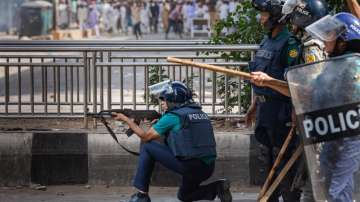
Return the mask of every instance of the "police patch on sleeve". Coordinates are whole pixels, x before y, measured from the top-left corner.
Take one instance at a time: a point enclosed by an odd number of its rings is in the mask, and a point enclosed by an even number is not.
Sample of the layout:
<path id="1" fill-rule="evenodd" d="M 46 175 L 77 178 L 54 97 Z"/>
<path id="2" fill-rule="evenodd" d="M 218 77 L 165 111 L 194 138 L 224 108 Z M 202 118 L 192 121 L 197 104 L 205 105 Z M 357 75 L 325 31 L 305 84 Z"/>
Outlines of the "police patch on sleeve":
<path id="1" fill-rule="evenodd" d="M 292 58 L 296 58 L 298 55 L 298 51 L 295 49 L 293 49 L 289 51 L 289 56 Z"/>
<path id="2" fill-rule="evenodd" d="M 312 54 L 308 55 L 307 55 L 305 59 L 306 64 L 307 63 L 311 63 L 316 61 L 316 56 Z"/>

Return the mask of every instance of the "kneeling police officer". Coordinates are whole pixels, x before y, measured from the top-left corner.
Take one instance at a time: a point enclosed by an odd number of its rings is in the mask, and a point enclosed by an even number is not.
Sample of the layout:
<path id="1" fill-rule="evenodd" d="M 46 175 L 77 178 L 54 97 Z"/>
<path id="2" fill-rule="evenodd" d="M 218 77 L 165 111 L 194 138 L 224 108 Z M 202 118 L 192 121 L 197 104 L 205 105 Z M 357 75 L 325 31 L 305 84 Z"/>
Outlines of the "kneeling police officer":
<path id="1" fill-rule="evenodd" d="M 126 122 L 135 133 L 144 143 L 141 147 L 137 171 L 135 176 L 133 185 L 138 191 L 131 196 L 130 202 L 151 202 L 150 198 L 148 194 L 151 176 L 156 162 L 160 163 L 165 167 L 181 175 L 182 179 L 178 194 L 178 199 L 187 202 L 201 200 L 213 200 L 218 196 L 222 202 L 231 202 L 232 200 L 229 181 L 225 179 L 218 180 L 206 185 L 199 185 L 204 181 L 211 177 L 214 171 L 216 155 L 216 145 L 212 126 L 207 114 L 202 111 L 200 106 L 194 103 L 192 99 L 192 93 L 183 83 L 175 81 L 173 82 L 168 81 L 160 83 L 161 88 L 157 87 L 157 92 L 160 93 L 161 106 L 165 113 L 148 131 L 144 131 L 125 115 L 118 113 L 114 119 Z M 165 144 L 162 144 L 157 141 L 153 141 L 161 138 L 165 136 Z"/>

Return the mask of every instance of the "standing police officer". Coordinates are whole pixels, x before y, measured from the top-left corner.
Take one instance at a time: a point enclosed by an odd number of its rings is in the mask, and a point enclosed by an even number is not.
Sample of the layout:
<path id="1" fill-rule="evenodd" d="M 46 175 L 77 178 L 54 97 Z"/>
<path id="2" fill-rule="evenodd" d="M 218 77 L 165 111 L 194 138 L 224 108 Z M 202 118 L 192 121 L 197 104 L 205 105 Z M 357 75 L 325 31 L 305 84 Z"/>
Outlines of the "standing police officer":
<path id="1" fill-rule="evenodd" d="M 288 30 L 285 23 L 280 21 L 282 14 L 282 7 L 284 2 L 280 0 L 253 0 L 252 3 L 255 8 L 261 12 L 260 22 L 268 32 L 267 36 L 262 41 L 253 61 L 249 63 L 250 71 L 253 72 L 261 71 L 277 79 L 284 80 L 284 74 L 286 68 L 297 63 L 299 52 L 299 43 L 295 37 Z M 255 135 L 257 140 L 268 148 L 270 158 L 269 171 L 274 161 L 290 130 L 291 124 L 291 103 L 289 98 L 269 88 L 253 86 L 255 94 L 255 98 L 248 111 L 246 118 L 247 124 L 256 115 Z M 299 201 L 300 195 L 300 190 L 296 189 L 290 190 L 292 181 L 295 174 L 295 169 L 292 169 L 276 191 L 272 195 L 269 200 L 270 202 L 279 200 L 280 194 L 284 201 L 293 202 Z M 290 145 L 290 150 L 294 149 L 296 138 Z M 285 159 L 290 158 L 292 152 L 287 152 Z"/>
<path id="2" fill-rule="evenodd" d="M 355 173 L 360 169 L 360 135 L 352 137 L 346 137 L 332 141 L 324 142 L 322 148 L 319 159 L 320 161 L 320 171 L 325 183 L 327 200 L 330 202 L 352 202 L 355 189 L 354 181 Z M 326 51 L 330 57 L 334 57 L 354 53 L 360 53 L 360 20 L 356 17 L 349 13 L 339 13 L 334 16 L 327 16 L 319 20 L 306 28 L 314 37 L 324 41 Z M 330 84 L 337 81 L 338 77 L 330 77 L 322 72 L 316 79 L 313 85 L 319 84 L 318 89 L 324 88 L 323 92 L 327 92 L 330 86 L 323 84 Z M 322 105 L 330 100 L 334 100 L 334 96 L 329 96 L 329 93 L 319 93 L 322 91 L 312 91 L 314 95 L 313 102 Z M 360 87 L 356 83 L 353 89 L 331 89 L 334 90 L 345 90 L 351 98 L 359 96 Z M 356 61 L 357 65 L 357 69 L 349 67 L 339 66 L 335 68 L 343 69 L 342 74 L 346 75 L 346 68 L 349 68 L 351 76 L 359 74 L 360 61 Z M 343 99 L 345 103 L 349 101 L 345 96 Z M 332 27 L 328 25 L 341 25 Z M 324 71 L 328 70 L 324 67 Z M 358 197 L 354 199 L 357 201 Z"/>
<path id="3" fill-rule="evenodd" d="M 301 54 L 300 63 L 309 63 L 324 60 L 326 59 L 325 45 L 321 40 L 312 38 L 305 30 L 306 27 L 321 18 L 328 14 L 328 8 L 327 3 L 323 0 L 287 0 L 283 7 L 282 12 L 284 14 L 284 18 L 288 18 L 288 20 L 292 26 L 292 31 L 297 38 L 301 40 Z M 305 184 L 302 189 L 302 193 L 301 202 L 315 202 L 312 190 L 310 179 L 305 175 L 306 171 L 305 166 L 305 158 L 302 158 L 300 165 L 298 169 L 297 178 L 295 181 L 304 183 L 305 179 Z M 303 186 L 298 183 L 293 186 L 299 187 Z"/>
<path id="4" fill-rule="evenodd" d="M 318 39 L 314 39 L 305 31 L 305 27 L 309 25 L 328 14 L 328 6 L 324 0 L 287 0 L 284 5 L 282 9 L 283 19 L 289 21 L 292 26 L 292 31 L 295 36 L 301 41 L 301 52 L 300 63 L 309 63 L 319 61 L 326 59 L 325 47 L 323 42 Z M 315 201 L 313 195 L 312 191 L 312 187 L 309 179 L 305 179 L 305 185 L 302 190 L 303 190 L 301 200 L 303 202 L 311 202 Z M 254 76 L 253 83 L 261 86 L 262 81 L 266 78 L 270 78 L 265 73 L 261 72 L 254 72 L 252 73 Z M 278 89 L 274 89 L 283 94 L 290 97 L 289 89 L 280 87 Z M 302 170 L 306 170 L 304 164 L 300 164 L 299 173 L 297 174 L 297 178 L 302 178 L 303 173 Z M 304 162 L 304 159 L 301 160 Z"/>
<path id="5" fill-rule="evenodd" d="M 354 189 L 354 173 L 359 169 L 360 163 L 360 139 L 357 137 L 353 138 L 345 138 L 342 140 L 325 143 L 321 151 L 320 158 L 321 167 L 327 182 L 327 195 L 329 201 L 349 202 L 352 201 L 352 196 Z M 331 26 L 327 27 L 333 22 L 317 22 L 307 28 L 315 37 L 325 42 L 325 50 L 329 55 L 330 57 L 342 55 L 355 52 L 360 53 L 360 33 L 359 29 L 360 23 L 359 19 L 352 15 L 347 13 L 341 13 L 331 18 L 336 24 L 343 23 L 345 30 L 336 35 L 337 29 L 331 30 Z M 252 82 L 257 85 L 261 86 L 272 78 L 267 75 L 259 72 L 254 75 Z M 318 94 L 315 96 L 319 99 L 331 99 Z M 280 89 L 276 89 L 280 92 L 285 92 Z M 348 91 L 351 97 L 353 92 Z M 329 86 L 324 86 L 324 88 L 329 88 Z M 358 90 L 357 92 L 353 95 L 358 95 Z M 341 69 L 345 67 L 337 67 Z M 323 78 L 320 75 L 319 78 Z M 327 78 L 323 80 L 329 80 Z"/>
<path id="6" fill-rule="evenodd" d="M 138 166 L 133 185 L 139 191 L 131 196 L 130 202 L 151 202 L 150 197 L 148 195 L 150 180 L 156 162 L 158 162 L 167 168 L 181 175 L 182 179 L 178 194 L 178 198 L 182 201 L 188 202 L 200 200 L 213 200 L 218 196 L 222 202 L 232 202 L 232 197 L 230 191 L 230 184 L 228 180 L 218 180 L 212 183 L 205 185 L 199 185 L 213 174 L 216 156 L 216 145 L 212 126 L 207 114 L 202 111 L 200 106 L 196 104 L 192 101 L 192 93 L 182 82 L 174 82 L 166 83 L 157 90 L 160 94 L 161 106 L 166 113 L 147 131 L 143 130 L 127 117 L 122 114 L 116 114 L 115 119 L 126 122 L 135 133 L 144 143 L 141 148 Z M 161 137 L 165 137 L 166 145 L 153 141 Z"/>
<path id="7" fill-rule="evenodd" d="M 326 55 L 324 50 L 324 46 L 323 42 L 317 39 L 313 39 L 305 30 L 305 27 L 309 25 L 328 14 L 328 8 L 327 3 L 323 0 L 287 0 L 283 7 L 282 11 L 284 18 L 288 18 L 290 23 L 292 26 L 292 32 L 297 38 L 301 40 L 302 46 L 302 53 L 301 62 L 306 63 L 314 62 L 326 59 Z"/>
<path id="8" fill-rule="evenodd" d="M 292 26 L 292 31 L 297 38 L 301 41 L 300 52 L 300 56 L 299 63 L 307 63 L 319 61 L 326 59 L 326 54 L 324 48 L 324 43 L 318 39 L 314 39 L 305 31 L 305 27 L 311 24 L 324 16 L 328 14 L 328 8 L 327 3 L 323 0 L 287 0 L 283 7 L 282 12 L 283 15 L 282 20 L 289 21 Z M 266 80 L 271 79 L 271 74 L 270 76 L 264 72 L 260 71 L 258 72 L 252 72 L 253 78 L 252 83 L 259 86 L 264 86 L 265 82 L 262 81 Z M 290 93 L 288 87 L 283 87 L 277 86 L 272 89 L 286 96 L 290 97 Z"/>

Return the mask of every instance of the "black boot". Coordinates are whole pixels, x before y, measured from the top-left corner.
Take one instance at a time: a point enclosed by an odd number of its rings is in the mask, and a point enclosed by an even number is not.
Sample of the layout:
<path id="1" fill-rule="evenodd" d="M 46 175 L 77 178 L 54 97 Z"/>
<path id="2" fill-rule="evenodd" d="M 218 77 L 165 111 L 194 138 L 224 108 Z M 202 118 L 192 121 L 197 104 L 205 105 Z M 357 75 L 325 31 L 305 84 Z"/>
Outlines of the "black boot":
<path id="1" fill-rule="evenodd" d="M 232 202 L 232 195 L 230 189 L 230 184 L 229 180 L 225 179 L 220 179 L 222 180 L 218 180 L 217 189 L 217 195 L 219 198 L 221 202 Z"/>
<path id="2" fill-rule="evenodd" d="M 128 202 L 151 202 L 151 200 L 149 196 L 147 195 L 149 194 L 146 194 L 138 192 L 138 193 L 133 194 Z"/>

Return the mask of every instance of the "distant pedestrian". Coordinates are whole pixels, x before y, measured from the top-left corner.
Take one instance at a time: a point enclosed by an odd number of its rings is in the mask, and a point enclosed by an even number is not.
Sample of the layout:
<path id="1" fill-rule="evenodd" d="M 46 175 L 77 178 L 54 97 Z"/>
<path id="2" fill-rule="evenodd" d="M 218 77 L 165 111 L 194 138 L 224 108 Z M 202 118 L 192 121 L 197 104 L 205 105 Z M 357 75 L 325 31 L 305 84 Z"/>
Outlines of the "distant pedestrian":
<path id="1" fill-rule="evenodd" d="M 131 8 L 132 17 L 133 27 L 133 32 L 136 38 L 137 39 L 142 38 L 141 27 L 141 18 L 140 14 L 141 8 L 140 2 L 137 2 L 136 4 L 135 2 Z"/>
<path id="2" fill-rule="evenodd" d="M 114 3 L 112 4 L 114 16 L 113 25 L 112 23 L 113 28 L 112 28 L 114 33 L 118 33 L 121 29 L 121 25 L 120 10 L 120 3 Z"/>
<path id="3" fill-rule="evenodd" d="M 195 15 L 197 19 L 198 18 L 210 20 L 210 16 L 208 7 L 207 6 L 207 5 L 202 2 L 199 2 L 196 7 Z M 206 25 L 197 25 L 196 29 L 203 30 L 209 29 L 210 28 Z"/>
<path id="4" fill-rule="evenodd" d="M 148 4 L 144 2 L 145 3 L 140 3 L 140 17 L 141 25 L 141 29 L 143 32 L 144 33 L 149 33 L 150 31 L 150 18 L 151 16 L 149 6 Z"/>
<path id="5" fill-rule="evenodd" d="M 159 15 L 160 11 L 159 6 L 157 3 L 152 0 L 150 0 L 150 7 L 149 5 L 150 13 L 150 31 L 153 33 L 157 33 L 158 31 L 158 27 Z"/>
<path id="6" fill-rule="evenodd" d="M 96 37 L 100 37 L 99 24 L 99 14 L 97 10 L 96 4 L 97 3 L 93 1 L 89 7 L 88 17 L 87 18 L 87 28 L 93 30 L 91 31 L 95 32 Z"/>
<path id="7" fill-rule="evenodd" d="M 226 0 L 222 0 L 218 9 L 220 10 L 218 10 L 219 12 L 219 16 L 220 20 L 226 20 L 227 16 L 228 18 L 229 12 L 229 2 Z"/>
<path id="8" fill-rule="evenodd" d="M 218 20 L 218 15 L 216 7 L 216 4 L 217 0 L 209 0 L 207 4 L 208 6 L 209 12 L 210 26 L 213 27 L 216 23 Z"/>
<path id="9" fill-rule="evenodd" d="M 65 29 L 69 27 L 69 17 L 70 13 L 68 11 L 68 7 L 67 3 L 63 0 L 61 1 L 60 2 L 58 8 L 58 15 L 59 13 L 58 20 L 58 25 L 61 29 Z"/>
<path id="10" fill-rule="evenodd" d="M 167 28 L 168 30 L 169 22 L 169 15 L 171 8 L 171 6 L 169 2 L 167 1 L 169 0 L 165 0 L 163 3 L 162 10 L 162 17 L 163 29 L 166 33 Z"/>
<path id="11" fill-rule="evenodd" d="M 186 7 L 185 5 L 183 9 L 184 17 L 184 31 L 185 33 L 189 33 L 191 30 L 192 21 L 195 16 L 195 6 L 192 0 L 188 0 L 186 3 Z"/>
<path id="12" fill-rule="evenodd" d="M 113 8 L 110 4 L 109 1 L 106 1 L 103 6 L 102 9 L 102 15 L 104 30 L 109 33 L 111 33 L 116 30 L 113 30 L 113 26 L 115 18 L 115 14 Z"/>
<path id="13" fill-rule="evenodd" d="M 131 9 L 134 4 L 135 3 L 129 3 L 128 1 L 126 8 L 125 6 L 126 10 L 126 19 L 127 23 L 126 21 L 128 27 L 132 27 L 133 26 L 132 13 L 132 9 Z"/>
<path id="14" fill-rule="evenodd" d="M 120 12 L 121 28 L 122 32 L 126 34 L 128 33 L 128 22 L 126 12 L 127 14 L 127 9 L 126 7 L 128 6 L 126 2 L 122 2 L 124 3 L 121 3 L 120 8 Z"/>
<path id="15" fill-rule="evenodd" d="M 78 2 L 77 17 L 79 27 L 81 30 L 86 29 L 86 21 L 88 14 L 88 8 L 87 3 L 83 1 L 80 1 Z"/>
<path id="16" fill-rule="evenodd" d="M 182 21 L 182 19 L 181 4 L 177 4 L 173 3 L 171 6 L 171 8 L 168 20 L 169 24 L 167 29 L 165 33 L 165 38 L 168 39 L 168 35 L 170 31 L 170 29 L 173 29 L 174 33 L 179 35 L 180 38 L 182 38 L 182 29 L 180 24 Z"/>

